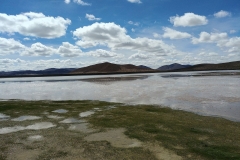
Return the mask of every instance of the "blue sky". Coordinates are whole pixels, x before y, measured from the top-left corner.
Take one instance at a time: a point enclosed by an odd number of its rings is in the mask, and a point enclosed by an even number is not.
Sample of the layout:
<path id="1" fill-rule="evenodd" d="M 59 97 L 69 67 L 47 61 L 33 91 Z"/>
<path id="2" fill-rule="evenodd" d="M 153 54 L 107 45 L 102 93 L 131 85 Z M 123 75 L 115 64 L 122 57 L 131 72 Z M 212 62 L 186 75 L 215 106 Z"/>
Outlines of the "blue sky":
<path id="1" fill-rule="evenodd" d="M 123 64 L 147 65 L 153 68 L 172 63 L 190 64 L 209 63 L 217 63 L 240 60 L 240 0 L 168 0 L 30 0 L 2 0 L 0 7 L 0 71 L 15 70 L 24 70 L 26 69 L 37 70 L 48 68 L 55 68 L 70 67 L 77 68 L 106 61 L 114 63 Z"/>

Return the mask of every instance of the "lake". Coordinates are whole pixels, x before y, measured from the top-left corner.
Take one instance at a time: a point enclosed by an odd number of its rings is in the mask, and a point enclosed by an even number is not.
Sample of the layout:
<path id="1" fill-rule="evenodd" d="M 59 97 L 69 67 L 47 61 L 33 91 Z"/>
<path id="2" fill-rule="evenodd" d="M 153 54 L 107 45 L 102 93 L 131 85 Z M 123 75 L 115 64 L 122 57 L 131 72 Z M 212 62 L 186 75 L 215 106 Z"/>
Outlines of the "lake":
<path id="1" fill-rule="evenodd" d="M 118 102 L 130 104 L 149 104 L 167 106 L 173 108 L 193 112 L 198 114 L 223 117 L 230 120 L 236 121 L 240 121 L 240 71 L 219 71 L 217 72 L 192 72 L 170 73 L 133 74 L 123 75 L 110 75 L 88 76 L 51 77 L 12 78 L 4 78 L 0 79 L 0 99 L 3 100 L 13 99 L 32 100 L 97 100 L 113 102 Z"/>

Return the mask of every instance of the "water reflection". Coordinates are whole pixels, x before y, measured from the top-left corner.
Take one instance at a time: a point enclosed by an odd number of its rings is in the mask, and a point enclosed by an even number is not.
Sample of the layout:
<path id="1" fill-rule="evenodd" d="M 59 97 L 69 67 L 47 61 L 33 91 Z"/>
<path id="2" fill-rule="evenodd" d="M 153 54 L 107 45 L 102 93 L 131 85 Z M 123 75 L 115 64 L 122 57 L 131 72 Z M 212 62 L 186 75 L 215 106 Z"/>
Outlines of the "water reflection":
<path id="1" fill-rule="evenodd" d="M 129 76 L 125 77 L 127 76 L 123 77 L 124 76 L 120 77 L 108 77 L 92 78 L 82 79 L 79 81 L 88 82 L 99 84 L 109 85 L 116 82 L 121 81 L 129 81 L 142 80 L 146 79 L 152 75 L 140 75 L 138 76 Z"/>
<path id="2" fill-rule="evenodd" d="M 207 71 L 203 72 L 188 72 L 190 73 L 183 72 L 183 74 L 175 74 L 169 73 L 164 75 L 160 74 L 159 76 L 161 76 L 163 78 L 171 78 L 175 79 L 183 77 L 191 77 L 206 76 L 239 76 L 240 74 L 240 72 L 236 71 L 228 72 L 221 72 L 223 71 L 215 72 L 210 72 L 212 71 L 206 72 Z"/>
<path id="3" fill-rule="evenodd" d="M 236 75 L 232 72 L 214 72 L 214 74 L 210 72 L 160 73 L 129 75 L 118 75 L 84 76 L 62 77 L 46 77 L 28 78 L 0 79 L 0 81 L 4 81 L 7 83 L 0 83 L 0 99 L 13 99 L 36 100 L 98 100 L 134 104 L 150 104 L 168 106 L 175 109 L 185 110 L 201 114 L 219 116 L 234 120 L 240 121 L 240 77 L 238 71 Z M 201 75 L 213 75 L 215 76 L 199 76 Z M 32 81 L 23 83 L 22 81 Z M 230 74 L 234 76 L 226 75 Z"/>

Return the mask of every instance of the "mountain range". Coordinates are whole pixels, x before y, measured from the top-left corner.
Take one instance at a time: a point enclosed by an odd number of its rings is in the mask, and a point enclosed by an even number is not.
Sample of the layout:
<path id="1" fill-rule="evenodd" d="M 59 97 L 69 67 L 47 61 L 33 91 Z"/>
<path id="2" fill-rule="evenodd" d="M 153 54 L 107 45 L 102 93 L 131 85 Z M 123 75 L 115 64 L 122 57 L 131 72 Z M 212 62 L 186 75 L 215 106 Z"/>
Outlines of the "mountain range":
<path id="1" fill-rule="evenodd" d="M 195 65 L 185 68 L 176 69 L 175 71 L 202 71 L 217 70 L 240 70 L 240 61 L 236 61 L 232 62 L 223 63 L 215 64 L 199 64 Z"/>
<path id="2" fill-rule="evenodd" d="M 77 68 L 59 68 L 61 69 L 54 68 L 50 68 L 48 69 L 35 71 L 33 70 L 25 70 L 17 71 L 13 71 L 3 72 L 5 71 L 0 72 L 0 76 L 4 77 L 4 76 L 8 77 L 9 76 L 28 76 L 45 75 L 61 75 L 68 74 L 72 71 L 76 69 Z"/>
<path id="3" fill-rule="evenodd" d="M 207 64 L 187 65 L 183 65 L 176 63 L 162 66 L 156 69 L 153 69 L 149 67 L 142 65 L 138 66 L 130 64 L 115 64 L 107 62 L 103 63 L 96 64 L 81 68 L 62 68 L 58 69 L 56 68 L 52 68 L 44 70 L 35 71 L 31 70 L 14 71 L 4 72 L 5 71 L 0 72 L 0 77 L 24 77 L 45 76 L 60 76 L 65 75 L 63 76 L 77 75 L 81 75 L 102 74 L 109 74 L 130 73 L 145 73 L 164 72 L 168 72 L 195 71 L 199 71 L 220 70 L 240 70 L 240 61 L 236 61 L 234 62 L 223 63 L 217 64 Z"/>

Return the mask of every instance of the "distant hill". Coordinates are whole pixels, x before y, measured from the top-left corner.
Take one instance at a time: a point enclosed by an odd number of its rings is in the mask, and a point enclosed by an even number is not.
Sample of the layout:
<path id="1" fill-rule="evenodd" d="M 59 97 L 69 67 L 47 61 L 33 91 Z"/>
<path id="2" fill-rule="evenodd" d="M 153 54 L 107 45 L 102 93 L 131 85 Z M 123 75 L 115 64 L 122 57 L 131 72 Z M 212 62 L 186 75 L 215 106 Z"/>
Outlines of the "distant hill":
<path id="1" fill-rule="evenodd" d="M 182 65 L 177 63 L 173 63 L 175 64 L 165 65 L 160 67 L 156 70 L 165 71 L 173 70 L 180 69 L 191 67 L 191 65 Z"/>
<path id="2" fill-rule="evenodd" d="M 77 68 L 59 68 L 61 69 L 54 68 L 50 68 L 48 69 L 36 71 L 30 70 L 13 71 L 4 72 L 0 72 L 0 76 L 25 76 L 42 75 L 56 75 L 67 74 L 76 69 Z"/>
<path id="3" fill-rule="evenodd" d="M 240 61 L 233 61 L 235 62 L 231 62 L 216 64 L 200 64 L 194 65 L 190 67 L 181 69 L 177 69 L 176 71 L 200 71 L 215 70 L 240 70 Z"/>
<path id="4" fill-rule="evenodd" d="M 98 73 L 122 73 L 133 72 L 131 73 L 138 72 L 143 72 L 154 71 L 154 70 L 150 68 L 144 68 L 130 64 L 121 65 L 119 64 L 115 64 L 107 62 L 103 63 L 102 63 L 89 66 L 77 69 L 71 72 L 71 74 L 75 74 Z"/>
<path id="5" fill-rule="evenodd" d="M 153 69 L 147 66 L 141 65 L 137 66 L 142 69 L 147 69 L 151 70 Z"/>

